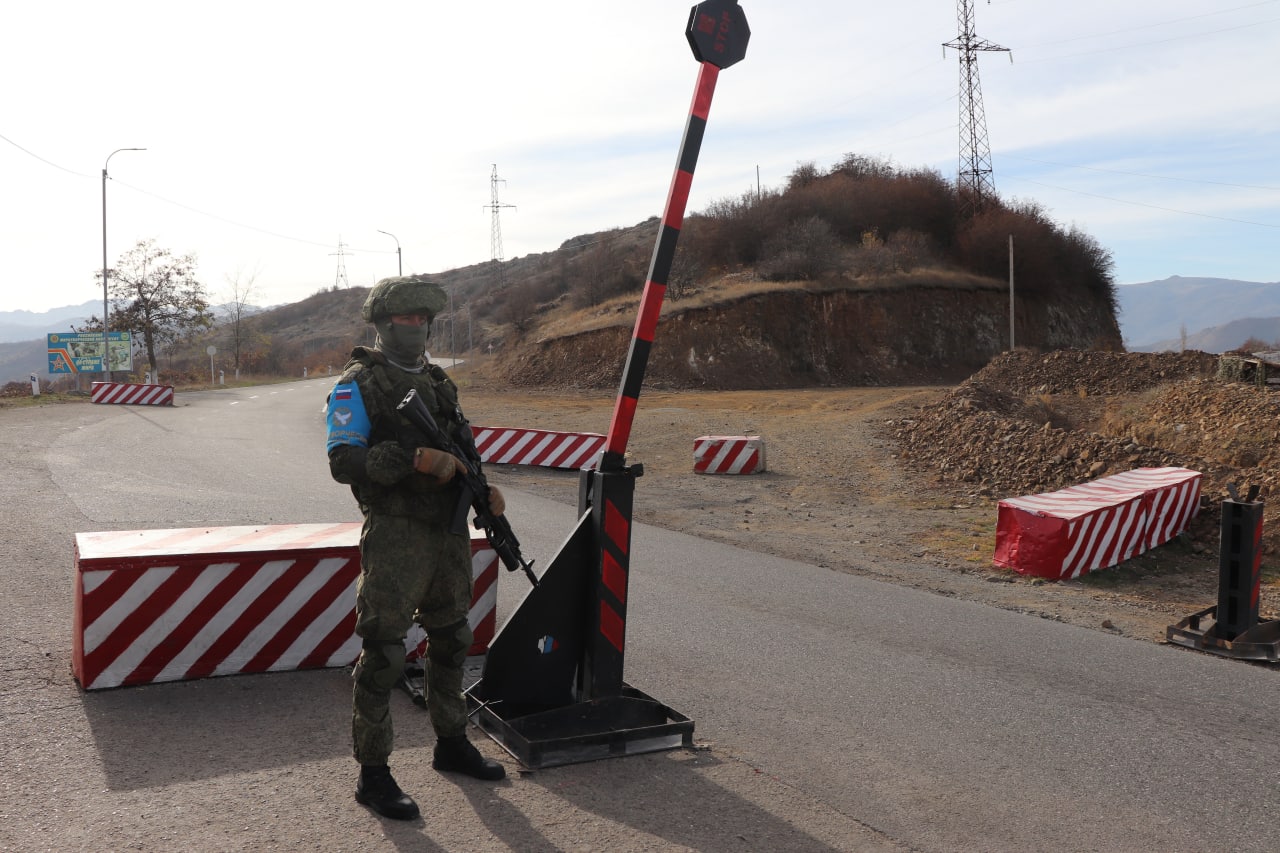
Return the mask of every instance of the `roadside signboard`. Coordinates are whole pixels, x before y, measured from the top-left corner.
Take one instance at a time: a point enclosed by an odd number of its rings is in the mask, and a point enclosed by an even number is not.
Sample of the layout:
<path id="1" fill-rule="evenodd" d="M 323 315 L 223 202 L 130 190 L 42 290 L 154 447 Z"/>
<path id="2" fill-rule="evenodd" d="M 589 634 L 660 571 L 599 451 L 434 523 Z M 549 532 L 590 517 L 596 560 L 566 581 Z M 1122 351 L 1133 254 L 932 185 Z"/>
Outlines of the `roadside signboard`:
<path id="1" fill-rule="evenodd" d="M 80 332 L 76 333 L 51 333 L 47 335 L 48 363 L 48 374 L 100 373 L 109 371 L 132 371 L 131 333 L 126 332 L 109 332 L 110 367 L 106 368 L 103 363 L 103 340 L 101 332 Z"/>

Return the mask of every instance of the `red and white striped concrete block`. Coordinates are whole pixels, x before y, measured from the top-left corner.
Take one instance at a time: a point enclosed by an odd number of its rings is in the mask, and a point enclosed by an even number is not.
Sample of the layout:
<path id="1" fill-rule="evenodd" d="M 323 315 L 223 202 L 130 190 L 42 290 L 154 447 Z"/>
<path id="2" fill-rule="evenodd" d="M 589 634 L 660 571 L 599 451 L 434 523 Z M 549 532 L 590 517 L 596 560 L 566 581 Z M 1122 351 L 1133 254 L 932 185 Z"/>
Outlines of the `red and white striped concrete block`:
<path id="1" fill-rule="evenodd" d="M 359 523 L 332 523 L 76 533 L 76 578 L 72 664 L 75 677 L 86 690 L 243 673 L 292 670 L 351 665 L 359 655 L 361 641 L 355 635 L 355 586 L 359 571 Z M 482 596 L 473 602 L 472 619 L 479 643 L 485 624 L 495 619 L 485 609 L 496 609 L 496 593 L 476 585 Z M 481 534 L 472 537 L 473 571 L 480 565 L 496 581 L 497 557 Z"/>
<path id="2" fill-rule="evenodd" d="M 759 436 L 703 436 L 695 439 L 693 452 L 695 472 L 709 474 L 746 474 L 764 472 L 766 468 L 764 444 Z"/>
<path id="3" fill-rule="evenodd" d="M 604 447 L 605 436 L 600 434 L 513 428 L 493 428 L 473 425 L 472 432 L 483 462 L 493 464 L 514 464 L 567 469 L 579 469 L 589 466 Z"/>
<path id="4" fill-rule="evenodd" d="M 91 387 L 91 402 L 103 404 L 124 404 L 166 406 L 172 406 L 174 402 L 174 387 L 165 385 L 125 383 L 94 381 Z"/>
<path id="5" fill-rule="evenodd" d="M 1115 476 L 1121 478 L 1127 478 L 1136 473 L 1146 471 L 1142 476 L 1147 486 L 1157 486 L 1149 494 L 1151 499 L 1148 523 L 1147 549 L 1153 548 L 1172 540 L 1186 529 L 1199 510 L 1203 474 L 1187 469 L 1171 467 L 1155 469 L 1143 469 Z"/>
<path id="6" fill-rule="evenodd" d="M 1187 469 L 1170 467 L 1137 469 L 1046 494 L 1024 496 L 999 501 L 994 564 L 1021 573 L 1057 580 L 1076 578 L 1088 572 L 1118 564 L 1172 539 L 1185 529 L 1198 510 L 1202 473 Z"/>

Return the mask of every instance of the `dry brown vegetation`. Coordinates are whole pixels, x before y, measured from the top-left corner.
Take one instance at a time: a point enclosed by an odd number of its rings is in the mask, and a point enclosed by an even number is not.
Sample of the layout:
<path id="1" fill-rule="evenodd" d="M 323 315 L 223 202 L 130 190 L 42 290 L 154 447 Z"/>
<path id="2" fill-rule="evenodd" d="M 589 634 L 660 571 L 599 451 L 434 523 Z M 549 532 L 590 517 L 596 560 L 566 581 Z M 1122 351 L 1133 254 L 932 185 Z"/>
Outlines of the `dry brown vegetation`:
<path id="1" fill-rule="evenodd" d="M 780 190 L 767 189 L 713 202 L 708 209 L 686 217 L 666 288 L 667 303 L 694 306 L 780 289 L 855 290 L 890 288 L 903 276 L 936 284 L 1007 278 L 1009 236 L 1015 241 L 1015 271 L 1020 290 L 1029 300 L 1100 302 L 1112 310 L 1115 304 L 1110 255 L 1086 234 L 1056 224 L 1037 205 L 992 199 L 982 214 L 961 218 L 954 185 L 932 170 L 899 168 L 886 161 L 850 154 L 826 171 L 810 163 L 799 166 Z M 570 238 L 555 251 L 441 272 L 437 277 L 452 294 L 452 309 L 437 319 L 432 350 L 439 355 L 513 348 L 523 341 L 629 322 L 648 273 L 659 224 L 656 216 L 639 224 Z M 352 343 L 365 339 L 357 311 L 367 289 L 356 287 L 342 291 L 322 290 L 309 299 L 247 318 L 240 331 L 241 373 L 292 375 L 342 362 Z M 225 323 L 206 333 L 193 335 L 161 355 L 160 370 L 177 380 L 196 381 L 209 370 L 205 347 L 215 344 L 222 355 L 235 350 L 233 331 Z"/>

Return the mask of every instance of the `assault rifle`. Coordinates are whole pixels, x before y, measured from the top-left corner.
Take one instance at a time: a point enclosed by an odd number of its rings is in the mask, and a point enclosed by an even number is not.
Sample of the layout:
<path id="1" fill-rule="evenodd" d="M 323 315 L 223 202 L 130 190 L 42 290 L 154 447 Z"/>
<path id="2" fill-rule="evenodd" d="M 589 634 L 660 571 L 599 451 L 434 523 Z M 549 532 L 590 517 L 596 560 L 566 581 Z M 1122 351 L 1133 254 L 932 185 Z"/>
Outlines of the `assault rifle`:
<path id="1" fill-rule="evenodd" d="M 505 516 L 494 514 L 489 502 L 489 487 L 480 465 L 481 459 L 468 423 L 463 418 L 460 440 L 456 442 L 437 423 L 415 389 L 409 391 L 397 408 L 412 424 L 422 431 L 434 447 L 451 454 L 461 460 L 465 469 L 457 475 L 461 479 L 462 493 L 450 530 L 457 534 L 465 534 L 468 509 L 475 509 L 474 527 L 484 530 L 487 539 L 509 572 L 522 569 L 535 588 L 539 582 L 532 569 L 532 561 L 526 561 L 521 554 L 519 543 Z"/>

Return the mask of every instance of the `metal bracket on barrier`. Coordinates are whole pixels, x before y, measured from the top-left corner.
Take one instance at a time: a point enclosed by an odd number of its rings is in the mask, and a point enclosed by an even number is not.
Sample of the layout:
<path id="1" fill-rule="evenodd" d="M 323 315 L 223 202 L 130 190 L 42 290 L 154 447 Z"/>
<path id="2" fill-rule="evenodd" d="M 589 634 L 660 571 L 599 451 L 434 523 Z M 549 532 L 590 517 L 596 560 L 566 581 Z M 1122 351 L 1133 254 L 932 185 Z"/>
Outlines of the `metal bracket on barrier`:
<path id="1" fill-rule="evenodd" d="M 618 472 L 583 471 L 580 475 L 580 517 L 578 525 L 498 633 L 490 647 L 482 677 L 466 691 L 469 713 L 483 730 L 526 767 L 533 769 L 691 746 L 694 722 L 622 680 L 633 489 L 637 466 Z"/>
<path id="2" fill-rule="evenodd" d="M 1195 613 L 1166 629 L 1166 640 L 1171 643 L 1225 657 L 1255 661 L 1280 662 L 1280 620 L 1259 622 L 1258 616 L 1261 582 L 1261 538 L 1263 523 L 1263 504 L 1257 501 L 1260 490 L 1256 485 L 1249 487 L 1246 500 L 1242 500 L 1235 483 L 1226 486 L 1230 499 L 1222 502 L 1218 604 Z"/>
<path id="3" fill-rule="evenodd" d="M 635 754 L 693 747 L 694 721 L 623 682 L 619 694 L 534 712 L 498 708 L 502 700 L 484 702 L 468 693 L 468 702 L 476 706 L 469 714 L 486 733 L 525 767 L 538 769 Z"/>
<path id="4" fill-rule="evenodd" d="M 1213 634 L 1216 624 L 1204 625 L 1205 620 L 1212 620 L 1216 618 L 1217 605 L 1198 612 L 1166 628 L 1166 640 L 1171 643 L 1225 657 L 1252 661 L 1280 662 L 1280 620 L 1273 620 L 1259 623 L 1231 640 L 1222 639 Z"/>

